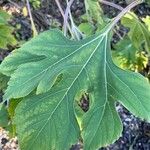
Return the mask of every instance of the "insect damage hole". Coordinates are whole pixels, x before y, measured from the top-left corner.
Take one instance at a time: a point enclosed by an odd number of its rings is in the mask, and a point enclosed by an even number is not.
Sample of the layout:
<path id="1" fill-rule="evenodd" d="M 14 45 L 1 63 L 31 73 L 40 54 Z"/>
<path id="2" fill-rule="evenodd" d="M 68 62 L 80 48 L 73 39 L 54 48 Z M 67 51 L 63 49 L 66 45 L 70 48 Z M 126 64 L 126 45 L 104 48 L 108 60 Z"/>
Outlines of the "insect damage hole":
<path id="1" fill-rule="evenodd" d="M 85 112 L 87 112 L 89 109 L 89 94 L 87 93 L 83 93 L 78 103 L 79 107 Z"/>

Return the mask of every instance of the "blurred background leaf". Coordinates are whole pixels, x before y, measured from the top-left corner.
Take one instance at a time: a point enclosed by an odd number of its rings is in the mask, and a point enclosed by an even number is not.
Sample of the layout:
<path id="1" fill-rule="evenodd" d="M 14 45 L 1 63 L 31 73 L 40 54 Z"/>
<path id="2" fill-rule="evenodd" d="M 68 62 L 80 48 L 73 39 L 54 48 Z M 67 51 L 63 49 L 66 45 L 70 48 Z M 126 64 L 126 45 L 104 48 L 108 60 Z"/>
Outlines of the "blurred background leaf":
<path id="1" fill-rule="evenodd" d="M 8 20 L 9 20 L 11 16 L 6 12 L 2 10 L 0 10 L 0 48 L 7 48 L 8 43 L 10 45 L 16 45 L 17 43 L 17 42 L 13 35 L 12 34 L 14 29 L 13 28 L 13 27 L 8 24 Z"/>
<path id="2" fill-rule="evenodd" d="M 146 25 L 141 22 L 139 18 L 138 18 L 136 14 L 132 13 L 129 13 L 127 14 L 123 17 L 121 21 L 122 25 L 128 28 L 129 28 L 129 30 L 128 35 L 134 46 L 138 49 L 142 50 L 144 46 L 144 50 L 147 50 L 148 53 L 150 50 L 150 33 Z"/>
<path id="3" fill-rule="evenodd" d="M 124 69 L 130 70 L 138 72 L 142 71 L 146 66 L 148 63 L 148 58 L 145 52 L 143 51 L 141 51 L 134 46 L 131 40 L 127 37 L 126 37 L 122 40 L 121 40 L 114 46 L 113 57 L 114 60 L 117 65 Z"/>

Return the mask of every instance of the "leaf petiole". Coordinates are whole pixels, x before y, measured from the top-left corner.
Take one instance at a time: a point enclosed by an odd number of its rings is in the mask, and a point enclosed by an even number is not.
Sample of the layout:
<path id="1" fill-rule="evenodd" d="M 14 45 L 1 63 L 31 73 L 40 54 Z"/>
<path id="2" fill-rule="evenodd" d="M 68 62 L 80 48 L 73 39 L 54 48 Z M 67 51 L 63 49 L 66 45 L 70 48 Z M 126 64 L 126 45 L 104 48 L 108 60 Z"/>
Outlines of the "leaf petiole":
<path id="1" fill-rule="evenodd" d="M 114 27 L 123 16 L 133 8 L 138 5 L 142 3 L 144 1 L 142 0 L 138 0 L 133 2 L 121 11 L 120 14 L 117 15 L 117 16 L 111 24 L 109 28 L 107 29 L 107 33 L 110 32 L 110 29 L 111 31 L 113 27 L 114 29 Z"/>

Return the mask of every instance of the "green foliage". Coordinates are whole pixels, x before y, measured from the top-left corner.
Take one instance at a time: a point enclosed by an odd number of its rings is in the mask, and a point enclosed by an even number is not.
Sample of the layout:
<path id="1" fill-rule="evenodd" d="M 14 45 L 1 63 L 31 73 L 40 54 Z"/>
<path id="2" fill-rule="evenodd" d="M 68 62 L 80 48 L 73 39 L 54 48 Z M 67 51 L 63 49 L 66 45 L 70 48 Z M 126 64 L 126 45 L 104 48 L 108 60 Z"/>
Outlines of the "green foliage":
<path id="1" fill-rule="evenodd" d="M 90 37 L 84 39 L 80 41 L 75 41 L 67 39 L 60 31 L 56 30 L 45 31 L 25 44 L 20 48 L 14 51 L 4 59 L 0 66 L 0 90 L 5 90 L 4 101 L 8 101 L 7 107 L 0 103 L 0 126 L 7 128 L 13 137 L 17 133 L 21 150 L 68 150 L 74 144 L 81 140 L 85 150 L 94 150 L 112 143 L 120 137 L 122 130 L 122 124 L 119 116 L 115 108 L 116 102 L 120 103 L 136 116 L 137 116 L 150 122 L 150 92 L 149 94 L 150 86 L 147 80 L 139 74 L 120 69 L 123 68 L 141 72 L 148 62 L 147 54 L 143 50 L 150 51 L 149 16 L 142 18 L 143 23 L 134 13 L 127 14 L 122 20 L 122 24 L 130 29 L 128 35 L 114 46 L 113 54 L 111 54 L 111 47 L 110 45 L 112 36 L 110 30 L 112 27 L 113 22 L 106 26 L 106 20 L 97 0 L 85 0 L 87 16 L 82 16 L 84 22 L 79 25 L 80 30 Z M 89 96 L 89 110 L 85 113 L 81 108 L 79 103 L 84 94 Z M 3 12 L 0 12 L 0 25 L 2 24 L 10 27 L 7 22 L 10 16 Z M 30 0 L 34 8 L 39 7 L 41 1 Z M 115 62 L 122 68 L 116 67 Z M 95 33 L 97 35 L 89 36 Z M 2 33 L 0 27 L 0 34 Z M 6 34 L 5 28 L 4 33 Z"/>
<path id="2" fill-rule="evenodd" d="M 99 4 L 98 0 L 85 0 L 85 2 L 86 14 L 85 14 L 81 17 L 83 21 L 82 22 L 79 26 L 79 29 L 87 36 L 92 35 L 97 32 L 104 28 L 105 25 L 108 24 L 109 20 L 108 19 L 104 17 L 103 11 Z"/>
<path id="3" fill-rule="evenodd" d="M 2 91 L 6 89 L 7 87 L 7 82 L 9 81 L 9 77 L 6 76 L 0 73 L 0 91 Z"/>
<path id="4" fill-rule="evenodd" d="M 6 108 L 4 105 L 5 104 L 0 103 L 0 126 L 3 127 L 7 127 L 8 125 L 9 120 L 9 116 Z"/>
<path id="5" fill-rule="evenodd" d="M 138 72 L 142 71 L 146 66 L 148 63 L 148 58 L 144 52 L 145 51 L 141 51 L 136 48 L 128 37 L 125 37 L 125 38 L 119 41 L 114 47 L 115 52 L 114 50 L 113 53 L 113 58 L 117 65 L 119 65 L 121 68 L 131 70 Z"/>
<path id="6" fill-rule="evenodd" d="M 114 59 L 117 64 L 122 68 L 131 70 L 136 71 L 138 72 L 143 70 L 146 66 L 148 64 L 148 60 L 147 51 L 149 54 L 150 46 L 150 25 L 149 27 L 150 20 L 148 15 L 146 18 L 142 18 L 142 23 L 140 20 L 134 13 L 131 13 L 126 15 L 122 18 L 121 22 L 125 27 L 129 28 L 128 36 L 118 42 L 114 47 L 115 51 L 113 53 Z M 144 51 L 146 50 L 147 52 Z"/>
<path id="7" fill-rule="evenodd" d="M 150 16 L 146 16 L 146 18 L 142 18 L 143 23 L 144 22 L 147 27 L 150 33 Z"/>
<path id="8" fill-rule="evenodd" d="M 88 21 L 91 22 L 95 21 L 99 24 L 102 25 L 104 23 L 103 16 L 103 11 L 100 6 L 98 0 L 85 0 L 86 14 L 88 17 Z"/>
<path id="9" fill-rule="evenodd" d="M 34 38 L 30 41 L 23 45 L 20 49 L 16 50 L 4 60 L 0 66 L 0 72 L 10 77 L 7 90 L 5 92 L 4 99 L 20 98 L 24 98 L 17 106 L 15 113 L 14 120 L 21 150 L 47 150 L 51 149 L 66 150 L 73 144 L 77 143 L 79 139 L 83 138 L 84 150 L 94 150 L 107 145 L 118 139 L 122 131 L 122 125 L 115 107 L 116 102 L 119 102 L 135 115 L 147 120 L 150 121 L 150 93 L 146 91 L 150 91 L 150 86 L 147 80 L 139 74 L 128 71 L 125 71 L 117 67 L 113 62 L 111 56 L 111 51 L 110 47 L 111 37 L 110 30 L 111 24 L 106 27 L 98 34 L 80 41 L 72 41 L 64 37 L 60 31 L 56 30 L 47 31 Z M 79 105 L 76 104 L 77 100 L 76 99 L 82 95 L 83 91 L 89 94 L 90 107 L 88 112 L 84 113 L 79 112 Z"/>
<path id="10" fill-rule="evenodd" d="M 5 11 L 1 10 L 0 11 L 0 24 L 7 24 L 7 20 L 10 18 L 9 13 L 8 15 Z"/>
<path id="11" fill-rule="evenodd" d="M 150 0 L 145 0 L 147 4 L 148 3 L 150 6 Z"/>
<path id="12" fill-rule="evenodd" d="M 41 0 L 29 0 L 33 7 L 35 9 L 39 8 L 41 4 Z"/>
<path id="13" fill-rule="evenodd" d="M 10 19 L 10 15 L 5 12 L 6 11 L 0 10 L 0 48 L 6 48 L 7 46 L 7 44 L 15 45 L 16 43 L 16 41 L 13 35 L 12 36 L 13 29 L 8 23 L 7 21 Z"/>
<path id="14" fill-rule="evenodd" d="M 141 50 L 144 48 L 142 47 L 144 44 L 145 51 L 146 49 L 148 53 L 150 50 L 150 33 L 146 26 L 142 23 L 134 13 L 129 13 L 131 14 L 126 14 L 122 19 L 121 21 L 124 26 L 129 28 L 130 30 L 128 34 L 128 35 L 131 40 L 133 44 L 137 49 Z"/>
<path id="15" fill-rule="evenodd" d="M 93 34 L 94 32 L 94 26 L 91 24 L 87 22 L 83 23 L 81 23 L 78 27 L 80 30 L 81 31 L 87 36 L 89 36 Z"/>
<path id="16" fill-rule="evenodd" d="M 16 134 L 16 130 L 15 126 L 12 122 L 15 112 L 15 110 L 17 106 L 21 100 L 20 99 L 14 100 L 16 99 L 11 99 L 10 101 L 9 99 L 9 104 L 7 106 L 4 104 L 0 103 L 0 127 L 2 127 L 6 129 L 8 132 L 9 130 L 9 135 L 10 137 L 14 137 Z"/>
<path id="17" fill-rule="evenodd" d="M 9 136 L 11 137 L 15 137 L 16 135 L 16 127 L 13 123 L 13 119 L 15 114 L 16 107 L 17 107 L 21 100 L 22 99 L 16 99 L 18 100 L 14 99 L 10 99 L 9 102 L 7 110 L 10 120 L 8 125 L 7 129 L 9 132 Z"/>

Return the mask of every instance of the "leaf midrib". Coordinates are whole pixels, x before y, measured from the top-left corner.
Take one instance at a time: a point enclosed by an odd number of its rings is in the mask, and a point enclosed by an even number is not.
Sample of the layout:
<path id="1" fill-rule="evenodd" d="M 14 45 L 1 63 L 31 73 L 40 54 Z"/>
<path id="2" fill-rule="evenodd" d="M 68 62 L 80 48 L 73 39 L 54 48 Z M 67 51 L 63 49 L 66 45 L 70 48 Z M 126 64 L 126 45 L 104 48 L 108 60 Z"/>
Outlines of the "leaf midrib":
<path id="1" fill-rule="evenodd" d="M 108 97 L 106 96 L 108 96 L 107 81 L 107 74 L 106 70 L 107 60 L 107 55 L 106 51 L 107 53 L 106 47 L 107 49 L 107 33 L 105 39 L 106 37 L 106 40 L 104 48 L 104 77 L 105 91 L 105 98 L 106 100 L 103 106 L 103 109 L 101 117 L 98 125 L 97 128 L 94 133 L 93 137 L 95 137 L 96 134 L 99 128 L 104 116 L 105 112 L 105 108 L 108 101 Z M 95 138 L 91 138 L 90 142 L 88 142 L 89 144 L 87 145 L 91 145 L 91 144 L 94 139 Z"/>
<path id="2" fill-rule="evenodd" d="M 21 85 L 17 87 L 19 88 L 23 85 L 24 85 L 32 80 L 37 77 L 41 75 L 39 74 L 42 74 L 49 69 L 57 64 L 62 62 L 64 60 L 76 53 L 82 48 L 93 42 L 97 40 L 101 37 L 105 35 L 106 34 L 102 34 L 98 36 L 92 40 L 85 44 L 84 44 L 74 51 L 61 59 L 58 61 L 54 63 L 39 73 L 28 80 L 21 84 L 19 84 Z M 15 77 L 15 72 L 14 75 Z"/>
<path id="3" fill-rule="evenodd" d="M 55 112 L 56 111 L 58 107 L 67 95 L 73 85 L 80 75 L 91 59 L 94 54 L 97 50 L 99 46 L 103 40 L 105 36 L 106 35 L 108 34 L 102 34 L 96 38 L 95 39 L 90 41 L 91 42 L 87 42 L 89 43 L 84 45 L 84 46 L 87 45 L 101 37 L 103 35 L 102 39 L 100 41 L 93 52 L 92 53 L 86 62 L 84 66 L 83 64 L 83 66 L 78 74 L 71 84 L 68 89 L 64 94 L 64 95 L 60 101 L 56 106 L 54 110 L 51 114 L 49 118 L 48 118 L 46 122 L 38 133 L 36 137 L 35 136 L 33 143 L 32 141 L 31 148 L 34 142 L 35 142 L 39 135 L 42 131 L 46 125 L 52 117 Z"/>

